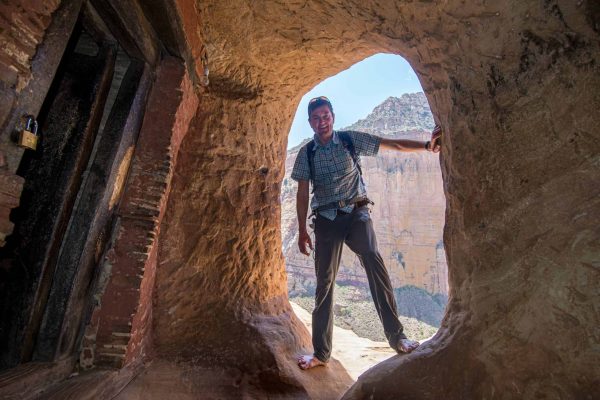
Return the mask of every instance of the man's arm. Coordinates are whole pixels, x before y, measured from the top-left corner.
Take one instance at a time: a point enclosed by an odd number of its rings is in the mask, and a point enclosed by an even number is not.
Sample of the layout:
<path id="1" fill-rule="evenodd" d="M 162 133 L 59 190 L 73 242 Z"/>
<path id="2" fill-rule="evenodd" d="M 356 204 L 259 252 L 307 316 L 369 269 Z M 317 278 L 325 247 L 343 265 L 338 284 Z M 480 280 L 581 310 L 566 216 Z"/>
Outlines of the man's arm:
<path id="1" fill-rule="evenodd" d="M 380 148 L 405 152 L 428 151 L 436 153 L 440 151 L 441 147 L 438 140 L 441 136 L 442 132 L 440 127 L 436 126 L 432 132 L 431 142 L 414 141 L 416 140 L 382 138 L 381 137 Z M 426 147 L 427 142 L 430 144 Z"/>
<path id="2" fill-rule="evenodd" d="M 296 204 L 299 232 L 299 236 L 298 243 L 299 249 L 302 254 L 309 255 L 309 251 L 307 249 L 307 245 L 312 251 L 313 247 L 312 242 L 306 228 L 309 199 L 309 180 L 298 180 L 298 186 Z"/>

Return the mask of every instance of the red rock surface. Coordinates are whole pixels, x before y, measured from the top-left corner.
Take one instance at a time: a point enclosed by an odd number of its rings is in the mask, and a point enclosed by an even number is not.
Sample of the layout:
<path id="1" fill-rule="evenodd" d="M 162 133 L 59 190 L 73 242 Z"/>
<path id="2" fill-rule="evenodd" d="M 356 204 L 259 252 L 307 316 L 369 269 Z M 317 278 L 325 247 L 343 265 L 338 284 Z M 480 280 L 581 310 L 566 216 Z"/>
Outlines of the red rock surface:
<path id="1" fill-rule="evenodd" d="M 106 277 L 100 290 L 102 299 L 95 307 L 92 320 L 86 332 L 81 359 L 82 365 L 118 366 L 137 361 L 150 352 L 152 317 L 152 298 L 155 280 L 158 246 L 156 239 L 164 213 L 179 147 L 197 107 L 198 101 L 182 63 L 175 58 L 166 58 L 160 65 L 153 91 L 148 101 L 146 117 L 143 123 L 124 194 L 119 206 L 118 232 L 113 245 L 108 251 L 102 267 Z"/>

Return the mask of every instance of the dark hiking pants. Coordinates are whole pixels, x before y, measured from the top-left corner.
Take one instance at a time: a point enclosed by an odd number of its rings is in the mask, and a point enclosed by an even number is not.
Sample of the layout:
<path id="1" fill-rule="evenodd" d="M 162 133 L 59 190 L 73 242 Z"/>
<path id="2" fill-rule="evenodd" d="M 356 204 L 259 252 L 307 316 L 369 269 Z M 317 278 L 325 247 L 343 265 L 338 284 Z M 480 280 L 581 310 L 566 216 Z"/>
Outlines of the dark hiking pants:
<path id="1" fill-rule="evenodd" d="M 315 306 L 312 316 L 313 343 L 314 355 L 320 360 L 325 362 L 330 358 L 332 347 L 333 317 L 332 313 L 334 284 L 338 270 L 344 242 L 358 256 L 361 263 L 366 272 L 371 292 L 379 317 L 383 324 L 385 335 L 391 347 L 397 349 L 399 339 L 404 338 L 403 328 L 398 318 L 395 299 L 389 276 L 381 256 L 378 251 L 375 234 L 367 205 L 356 209 L 348 214 L 339 212 L 337 216 L 333 221 L 318 215 L 315 224 L 315 266 L 317 282 Z"/>

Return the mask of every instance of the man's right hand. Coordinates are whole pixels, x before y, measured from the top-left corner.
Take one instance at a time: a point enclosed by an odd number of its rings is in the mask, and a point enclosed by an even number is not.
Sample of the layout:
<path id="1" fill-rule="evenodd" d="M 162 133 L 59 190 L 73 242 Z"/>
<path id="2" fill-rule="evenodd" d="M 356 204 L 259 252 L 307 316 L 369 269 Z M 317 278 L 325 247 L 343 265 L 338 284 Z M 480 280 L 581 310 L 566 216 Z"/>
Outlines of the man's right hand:
<path id="1" fill-rule="evenodd" d="M 307 244 L 311 251 L 312 249 L 313 251 L 313 245 L 310 237 L 306 229 L 302 230 L 300 230 L 299 235 L 298 244 L 300 252 L 305 255 L 309 255 L 310 253 L 307 248 Z"/>

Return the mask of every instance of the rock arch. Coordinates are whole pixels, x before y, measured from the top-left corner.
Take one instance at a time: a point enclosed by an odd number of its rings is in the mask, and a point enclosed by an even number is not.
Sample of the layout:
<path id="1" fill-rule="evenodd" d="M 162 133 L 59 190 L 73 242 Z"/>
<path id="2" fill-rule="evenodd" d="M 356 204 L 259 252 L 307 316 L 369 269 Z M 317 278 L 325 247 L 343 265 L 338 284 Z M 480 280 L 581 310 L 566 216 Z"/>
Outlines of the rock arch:
<path id="1" fill-rule="evenodd" d="M 280 252 L 278 199 L 287 133 L 299 96 L 321 80 L 376 52 L 390 52 L 405 56 L 417 73 L 435 114 L 446 130 L 442 161 L 447 207 L 445 238 L 449 264 L 450 298 L 447 315 L 437 336 L 415 355 L 393 358 L 361 377 L 344 398 L 374 398 L 503 397 L 547 395 L 568 397 L 590 392 L 598 377 L 591 349 L 599 344 L 589 331 L 599 320 L 591 311 L 599 276 L 592 258 L 592 238 L 599 233 L 589 217 L 599 214 L 591 199 L 599 191 L 584 182 L 592 180 L 595 145 L 592 134 L 598 121 L 598 43 L 597 11 L 590 1 L 578 5 L 556 2 L 508 2 L 495 4 L 367 2 L 240 2 L 234 6 L 222 1 L 198 2 L 199 34 L 208 52 L 211 83 L 200 99 L 199 110 L 184 141 L 161 236 L 154 309 L 156 350 L 163 355 L 190 349 L 190 343 L 197 343 L 204 354 L 214 353 L 225 359 L 250 365 L 268 352 L 282 370 L 293 370 L 293 353 L 308 342 L 290 312 L 286 297 L 283 263 Z M 251 332 L 256 341 L 240 354 L 238 347 Z M 261 165 L 270 168 L 267 174 L 257 173 Z M 210 320 L 211 330 L 201 329 Z"/>

